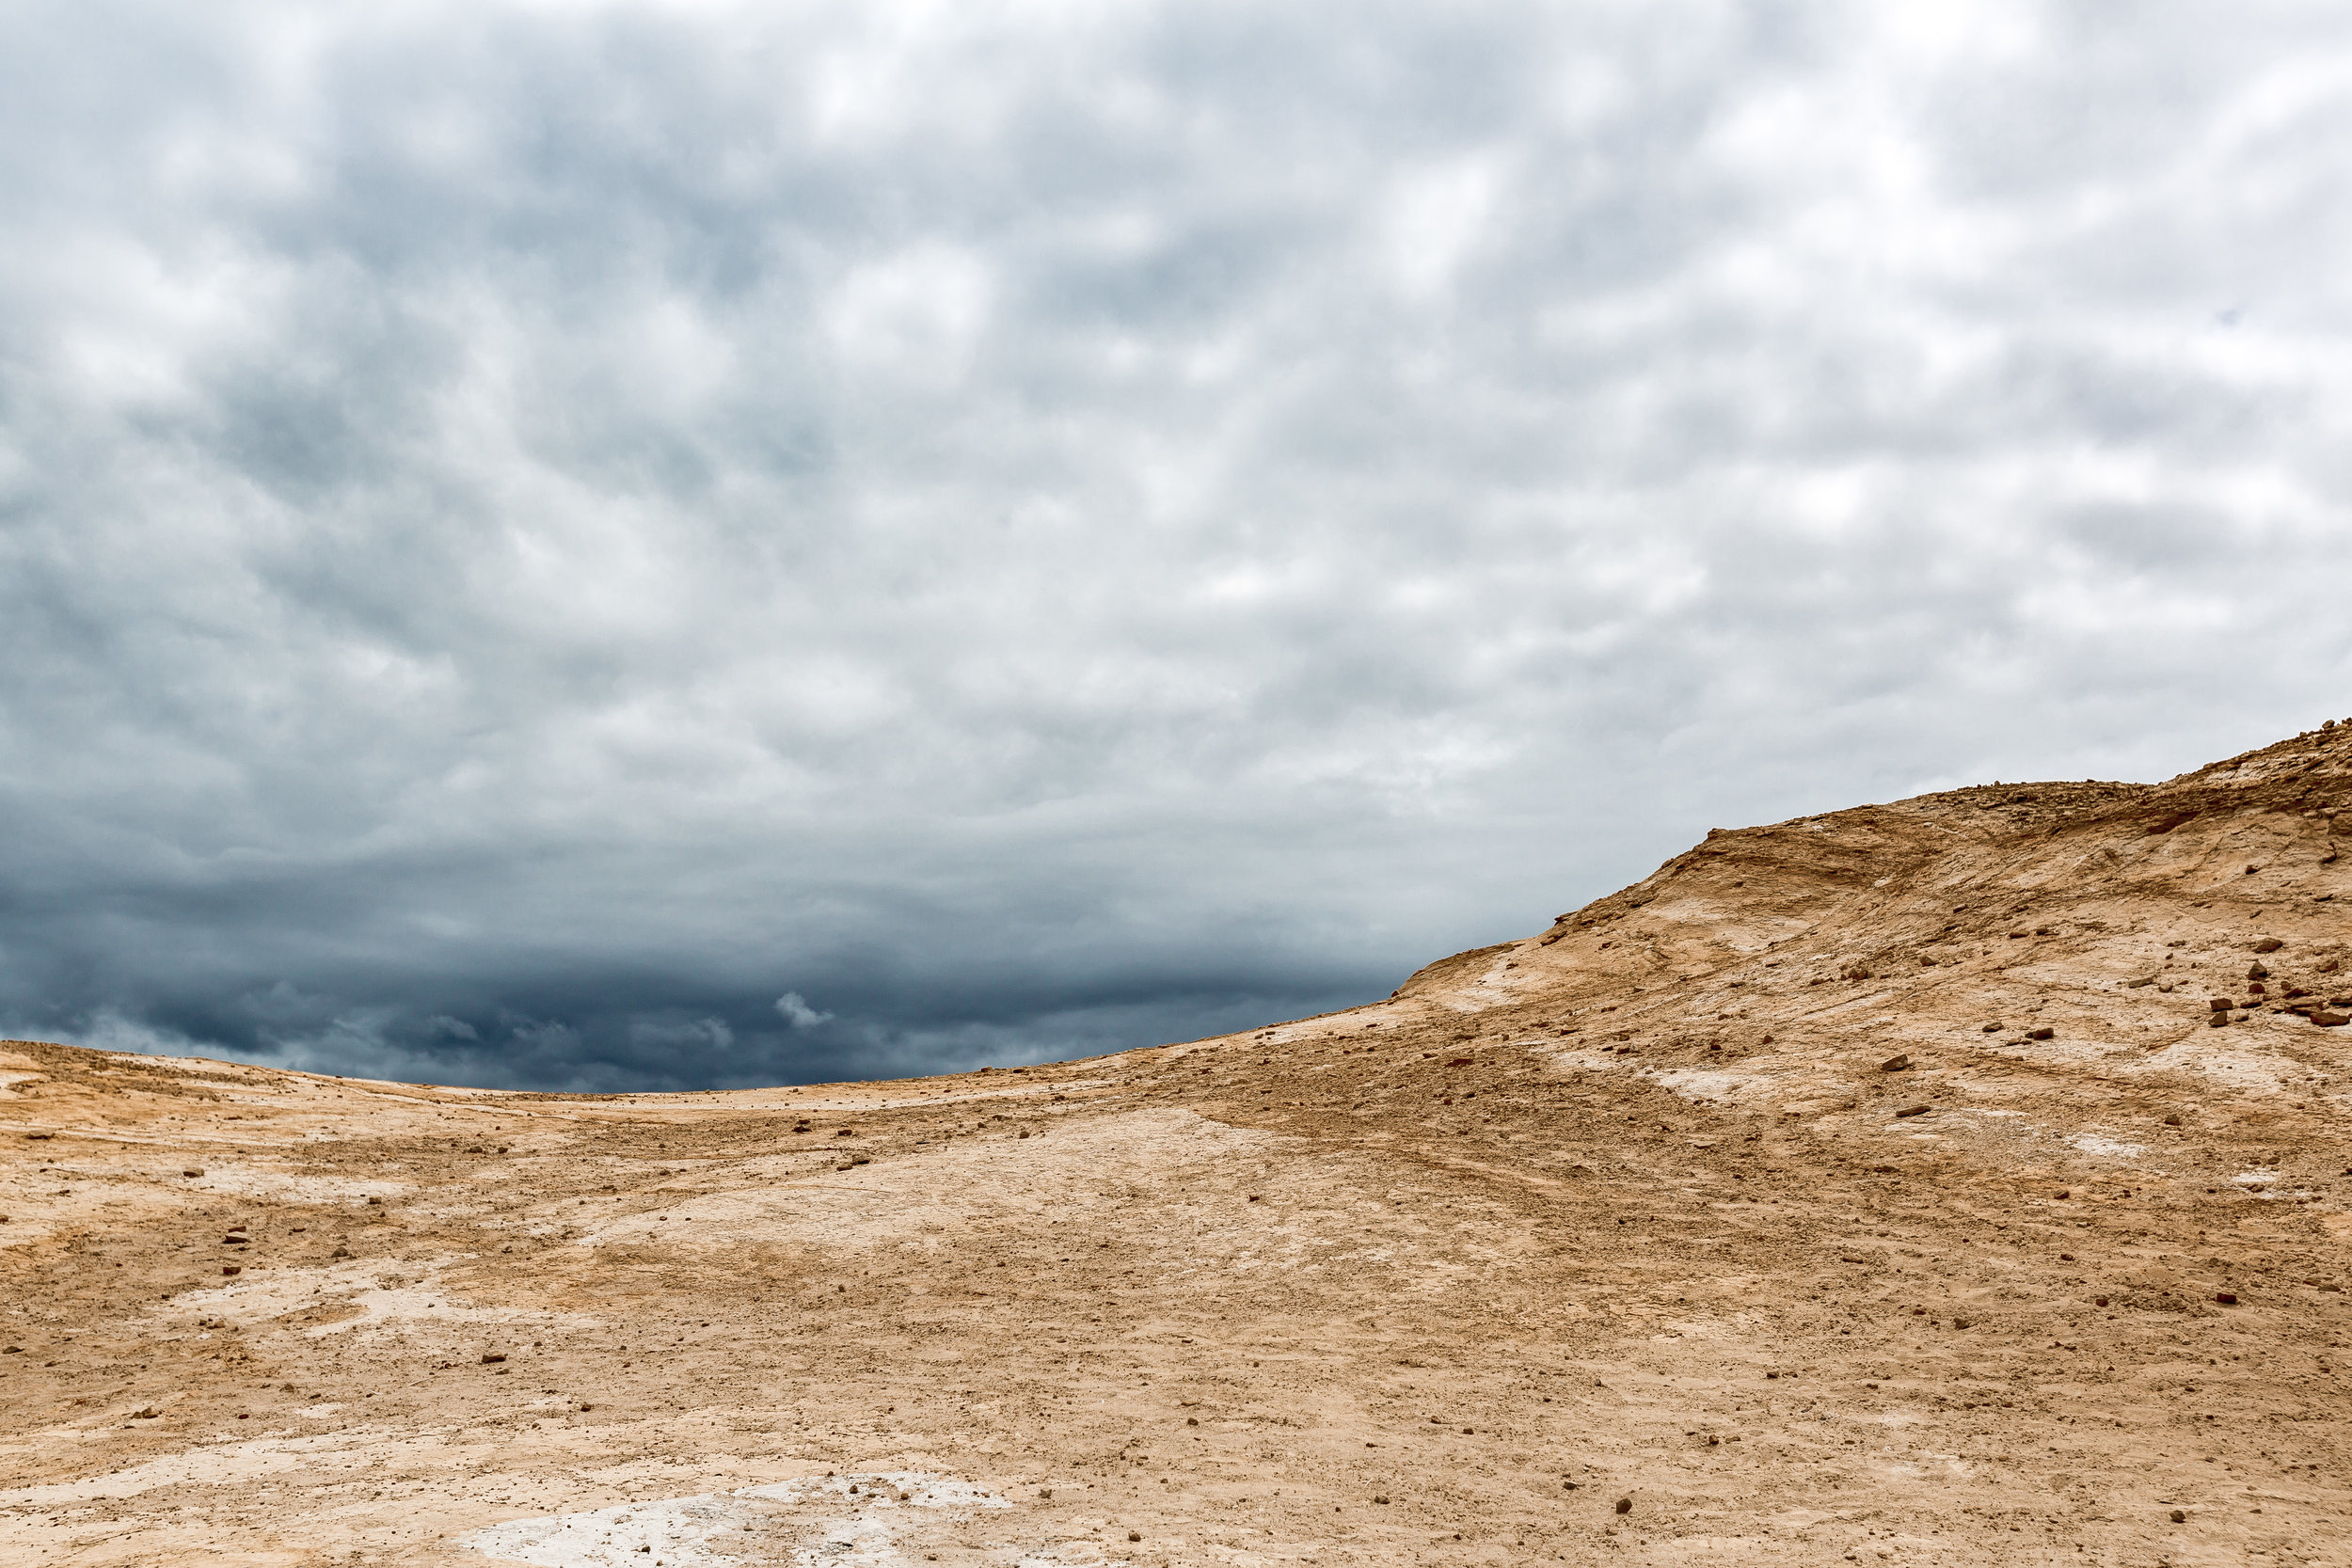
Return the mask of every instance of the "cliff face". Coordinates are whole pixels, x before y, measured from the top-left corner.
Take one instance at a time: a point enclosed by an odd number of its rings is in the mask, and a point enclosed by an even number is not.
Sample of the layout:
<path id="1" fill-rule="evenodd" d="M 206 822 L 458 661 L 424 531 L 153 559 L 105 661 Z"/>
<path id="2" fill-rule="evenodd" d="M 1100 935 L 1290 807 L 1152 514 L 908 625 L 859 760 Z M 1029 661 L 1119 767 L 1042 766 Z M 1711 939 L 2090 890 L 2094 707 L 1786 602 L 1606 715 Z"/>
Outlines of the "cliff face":
<path id="1" fill-rule="evenodd" d="M 1027 1564 L 1488 1561 L 2119 1563 L 2339 1560 L 2352 1494 L 2344 1387 L 2352 1141 L 2344 1134 L 2352 1004 L 2338 816 L 2352 805 L 2352 728 L 2334 726 L 2161 784 L 1997 784 L 1712 835 L 1648 878 L 1527 938 L 1433 963 L 1375 1006 L 1084 1063 L 915 1081 L 706 1095 L 571 1098 L 384 1085 L 10 1042 L 0 1057 L 0 1557 L 50 1562 L 711 1564 L 811 1560 Z"/>

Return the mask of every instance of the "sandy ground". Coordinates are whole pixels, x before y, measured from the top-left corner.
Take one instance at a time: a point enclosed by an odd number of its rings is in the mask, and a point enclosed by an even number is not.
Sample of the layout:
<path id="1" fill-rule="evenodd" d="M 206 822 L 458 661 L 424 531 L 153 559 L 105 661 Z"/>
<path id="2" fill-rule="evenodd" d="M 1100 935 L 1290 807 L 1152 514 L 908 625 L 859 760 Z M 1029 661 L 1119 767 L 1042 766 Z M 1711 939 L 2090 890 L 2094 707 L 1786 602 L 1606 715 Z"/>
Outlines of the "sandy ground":
<path id="1" fill-rule="evenodd" d="M 548 1097 L 376 1084 L 10 1041 L 0 1064 L 0 1560 L 11 1564 L 1081 1565 L 1475 1562 L 2352 1563 L 2344 1363 L 2352 1144 L 2344 1135 L 2349 886 L 2334 825 L 2352 800 L 2352 729 L 2310 735 L 2160 786 L 2077 784 L 1988 787 L 1712 836 L 1651 877 L 1527 940 L 1435 963 L 1383 1005 L 1233 1037 L 1048 1068 L 898 1083 L 675 1096 Z"/>

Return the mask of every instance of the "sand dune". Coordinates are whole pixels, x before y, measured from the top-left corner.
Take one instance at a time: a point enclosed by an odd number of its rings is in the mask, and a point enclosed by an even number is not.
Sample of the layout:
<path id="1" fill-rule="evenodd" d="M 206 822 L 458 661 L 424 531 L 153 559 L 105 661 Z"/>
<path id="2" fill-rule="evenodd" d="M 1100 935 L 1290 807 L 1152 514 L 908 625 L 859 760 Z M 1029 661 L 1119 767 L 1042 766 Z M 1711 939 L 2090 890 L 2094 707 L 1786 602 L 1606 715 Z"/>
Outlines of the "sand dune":
<path id="1" fill-rule="evenodd" d="M 2329 727 L 2161 784 L 1994 785 L 1723 833 L 1539 934 L 1430 965 L 1377 1006 L 1057 1068 L 734 1094 L 568 1098 L 385 1085 L 22 1042 L 0 1045 L 0 1561 L 52 1564 L 1206 1564 L 1475 1562 L 2241 1563 L 2352 1561 L 2344 1358 L 2352 934 L 2336 824 L 2352 806 L 2352 727 Z"/>

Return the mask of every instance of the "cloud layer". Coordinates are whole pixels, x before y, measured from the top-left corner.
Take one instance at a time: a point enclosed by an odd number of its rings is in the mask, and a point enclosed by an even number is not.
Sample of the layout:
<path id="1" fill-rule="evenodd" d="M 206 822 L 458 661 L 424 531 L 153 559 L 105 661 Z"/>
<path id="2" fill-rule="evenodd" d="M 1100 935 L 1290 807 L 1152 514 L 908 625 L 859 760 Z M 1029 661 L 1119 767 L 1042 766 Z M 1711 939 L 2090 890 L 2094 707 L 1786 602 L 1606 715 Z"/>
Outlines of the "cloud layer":
<path id="1" fill-rule="evenodd" d="M 1722 825 L 1997 776 L 2158 776 L 2348 711 L 2352 25 L 2308 7 L 1859 6 L 568 5 L 164 7 L 21 6 L 0 28 L 0 1022 L 14 1032 L 469 1083 L 660 1087 L 894 1072 L 1117 1048 L 1365 1000 L 1440 953 L 1526 931 Z"/>

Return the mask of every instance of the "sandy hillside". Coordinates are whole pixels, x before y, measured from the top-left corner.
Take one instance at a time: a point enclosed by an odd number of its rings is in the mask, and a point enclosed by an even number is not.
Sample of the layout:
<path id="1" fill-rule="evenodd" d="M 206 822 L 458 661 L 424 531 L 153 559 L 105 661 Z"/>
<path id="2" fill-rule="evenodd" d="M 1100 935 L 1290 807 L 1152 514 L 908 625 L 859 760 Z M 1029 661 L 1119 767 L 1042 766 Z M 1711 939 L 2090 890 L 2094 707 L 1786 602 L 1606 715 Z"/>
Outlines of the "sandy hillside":
<path id="1" fill-rule="evenodd" d="M 9 1564 L 898 1564 L 2352 1562 L 2345 1347 L 2352 891 L 2335 824 L 2352 806 L 2352 725 L 2316 732 L 2159 785 L 2077 783 L 1983 787 L 1713 835 L 1649 878 L 1524 940 L 1432 964 L 1382 1005 L 1236 1036 L 1047 1069 L 759 1092 L 590 1099 L 421 1088 L 13 1042 L 0 1047 L 0 1560 Z"/>

